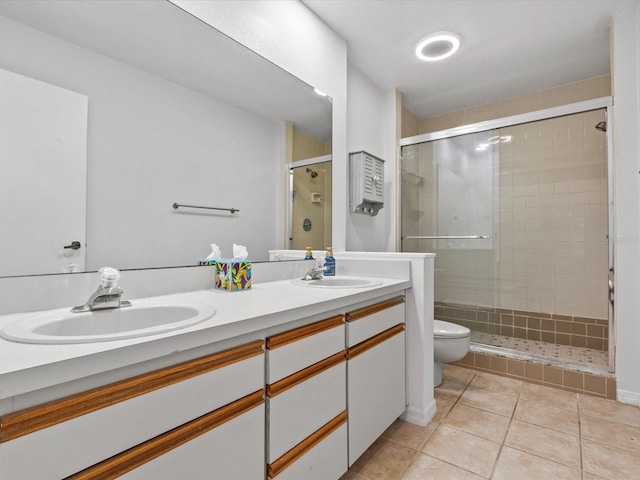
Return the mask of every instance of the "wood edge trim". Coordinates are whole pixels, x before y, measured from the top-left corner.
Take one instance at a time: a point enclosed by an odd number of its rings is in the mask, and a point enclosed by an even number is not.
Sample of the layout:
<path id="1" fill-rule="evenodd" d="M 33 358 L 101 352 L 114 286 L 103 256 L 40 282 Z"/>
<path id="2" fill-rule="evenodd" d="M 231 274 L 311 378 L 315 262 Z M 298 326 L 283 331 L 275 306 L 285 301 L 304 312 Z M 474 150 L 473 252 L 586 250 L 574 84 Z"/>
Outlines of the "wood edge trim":
<path id="1" fill-rule="evenodd" d="M 312 434 L 272 463 L 268 465 L 268 477 L 274 478 L 314 447 L 348 421 L 348 411 L 344 411 Z"/>
<path id="2" fill-rule="evenodd" d="M 398 324 L 348 349 L 347 354 L 347 359 L 352 359 L 392 337 L 405 330 L 405 324 Z"/>
<path id="3" fill-rule="evenodd" d="M 383 310 L 396 306 L 405 302 L 405 296 L 398 296 L 376 304 L 372 305 L 350 312 L 346 314 L 346 322 L 352 322 L 358 320 L 376 313 Z"/>
<path id="4" fill-rule="evenodd" d="M 263 346 L 265 341 L 259 340 L 250 343 L 146 373 L 93 389 L 5 415 L 0 418 L 0 443 L 6 442 L 33 432 L 49 427 L 162 388 L 264 353 Z"/>
<path id="5" fill-rule="evenodd" d="M 294 373 L 278 381 L 273 384 L 267 385 L 266 391 L 267 397 L 272 398 L 281 393 L 303 382 L 316 375 L 321 373 L 346 360 L 346 351 L 342 351 L 304 369 Z"/>
<path id="6" fill-rule="evenodd" d="M 316 334 L 339 326 L 344 324 L 344 315 L 339 315 L 327 319 L 297 328 L 278 334 L 271 336 L 266 339 L 266 347 L 269 351 Z"/>
<path id="7" fill-rule="evenodd" d="M 131 448 L 106 460 L 68 477 L 67 480 L 89 480 L 110 479 L 124 474 L 192 440 L 264 403 L 264 389 L 258 391 L 173 429 L 145 442 Z"/>

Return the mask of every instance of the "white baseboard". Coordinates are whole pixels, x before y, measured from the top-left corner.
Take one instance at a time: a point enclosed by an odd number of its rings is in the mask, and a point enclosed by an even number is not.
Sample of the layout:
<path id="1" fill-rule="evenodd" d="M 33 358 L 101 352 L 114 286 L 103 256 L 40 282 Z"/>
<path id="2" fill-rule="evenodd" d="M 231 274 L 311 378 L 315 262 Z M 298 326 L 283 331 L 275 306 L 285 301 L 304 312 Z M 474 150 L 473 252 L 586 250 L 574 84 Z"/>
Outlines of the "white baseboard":
<path id="1" fill-rule="evenodd" d="M 424 410 L 420 410 L 410 405 L 400 417 L 401 419 L 414 424 L 421 426 L 426 426 L 432 419 L 436 415 L 437 409 L 435 399 L 433 399 L 427 406 Z"/>
<path id="2" fill-rule="evenodd" d="M 617 401 L 622 403 L 636 406 L 640 406 L 640 392 L 634 392 L 617 389 Z"/>

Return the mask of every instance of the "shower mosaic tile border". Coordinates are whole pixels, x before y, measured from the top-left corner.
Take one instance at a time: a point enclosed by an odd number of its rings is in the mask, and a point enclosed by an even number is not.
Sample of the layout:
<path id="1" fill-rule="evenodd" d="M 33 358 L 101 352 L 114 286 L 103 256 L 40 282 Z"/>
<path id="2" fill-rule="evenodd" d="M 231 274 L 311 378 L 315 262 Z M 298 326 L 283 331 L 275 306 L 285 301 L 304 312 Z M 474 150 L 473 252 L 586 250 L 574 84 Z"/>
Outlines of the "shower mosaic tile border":
<path id="1" fill-rule="evenodd" d="M 555 314 L 453 304 L 442 302 L 436 302 L 434 308 L 434 316 L 438 319 L 454 322 L 465 326 L 474 331 L 491 334 L 509 336 L 528 340 L 539 341 L 603 351 L 608 351 L 608 320 L 602 319 L 570 316 Z"/>

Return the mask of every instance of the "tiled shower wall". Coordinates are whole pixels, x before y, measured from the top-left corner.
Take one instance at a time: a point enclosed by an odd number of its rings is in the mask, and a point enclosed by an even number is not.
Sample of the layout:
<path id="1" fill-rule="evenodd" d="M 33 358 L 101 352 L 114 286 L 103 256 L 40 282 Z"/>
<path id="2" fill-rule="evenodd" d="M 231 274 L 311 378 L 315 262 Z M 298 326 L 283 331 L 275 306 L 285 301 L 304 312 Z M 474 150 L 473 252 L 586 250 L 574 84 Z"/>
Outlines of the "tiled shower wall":
<path id="1" fill-rule="evenodd" d="M 452 319 L 473 322 L 476 329 L 571 345 L 607 349 L 607 212 L 606 135 L 593 127 L 605 118 L 602 110 L 501 129 L 499 135 L 511 139 L 494 146 L 493 190 L 494 196 L 492 248 L 476 248 L 477 244 L 445 248 L 435 242 L 421 241 L 422 245 L 404 245 L 424 251 L 436 251 L 441 262 L 436 264 L 436 301 L 441 302 L 442 310 L 462 308 Z M 420 132 L 407 132 L 413 135 L 580 101 L 610 95 L 610 79 L 607 75 L 434 118 L 419 121 Z M 405 184 L 413 182 L 412 190 L 422 206 L 428 204 L 434 190 L 423 162 L 405 162 L 403 150 L 403 168 L 407 164 L 410 174 L 405 176 Z M 420 215 L 410 209 L 403 209 L 403 222 L 412 222 L 421 235 L 434 235 L 433 222 L 428 211 Z M 416 155 L 430 154 L 427 147 L 419 146 Z M 475 316 L 474 321 L 464 315 Z"/>

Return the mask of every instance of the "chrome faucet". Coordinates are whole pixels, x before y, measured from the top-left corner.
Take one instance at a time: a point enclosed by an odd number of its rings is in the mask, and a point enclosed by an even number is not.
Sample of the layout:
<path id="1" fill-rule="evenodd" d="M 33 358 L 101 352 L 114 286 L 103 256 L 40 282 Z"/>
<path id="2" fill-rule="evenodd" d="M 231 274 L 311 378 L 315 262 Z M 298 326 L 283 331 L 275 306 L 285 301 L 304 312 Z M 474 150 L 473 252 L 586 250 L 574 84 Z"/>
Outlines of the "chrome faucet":
<path id="1" fill-rule="evenodd" d="M 92 294 L 84 305 L 76 306 L 71 309 L 71 313 L 75 313 L 107 309 L 118 308 L 132 306 L 131 302 L 121 300 L 123 290 L 117 286 L 120 278 L 120 272 L 116 269 L 109 267 L 102 267 L 98 273 L 100 277 L 100 283 L 97 290 Z"/>
<path id="2" fill-rule="evenodd" d="M 318 280 L 322 278 L 323 271 L 324 272 L 328 270 L 328 268 L 326 267 L 321 267 L 317 266 L 312 268 L 300 279 L 303 280 L 307 281 L 314 280 Z"/>

